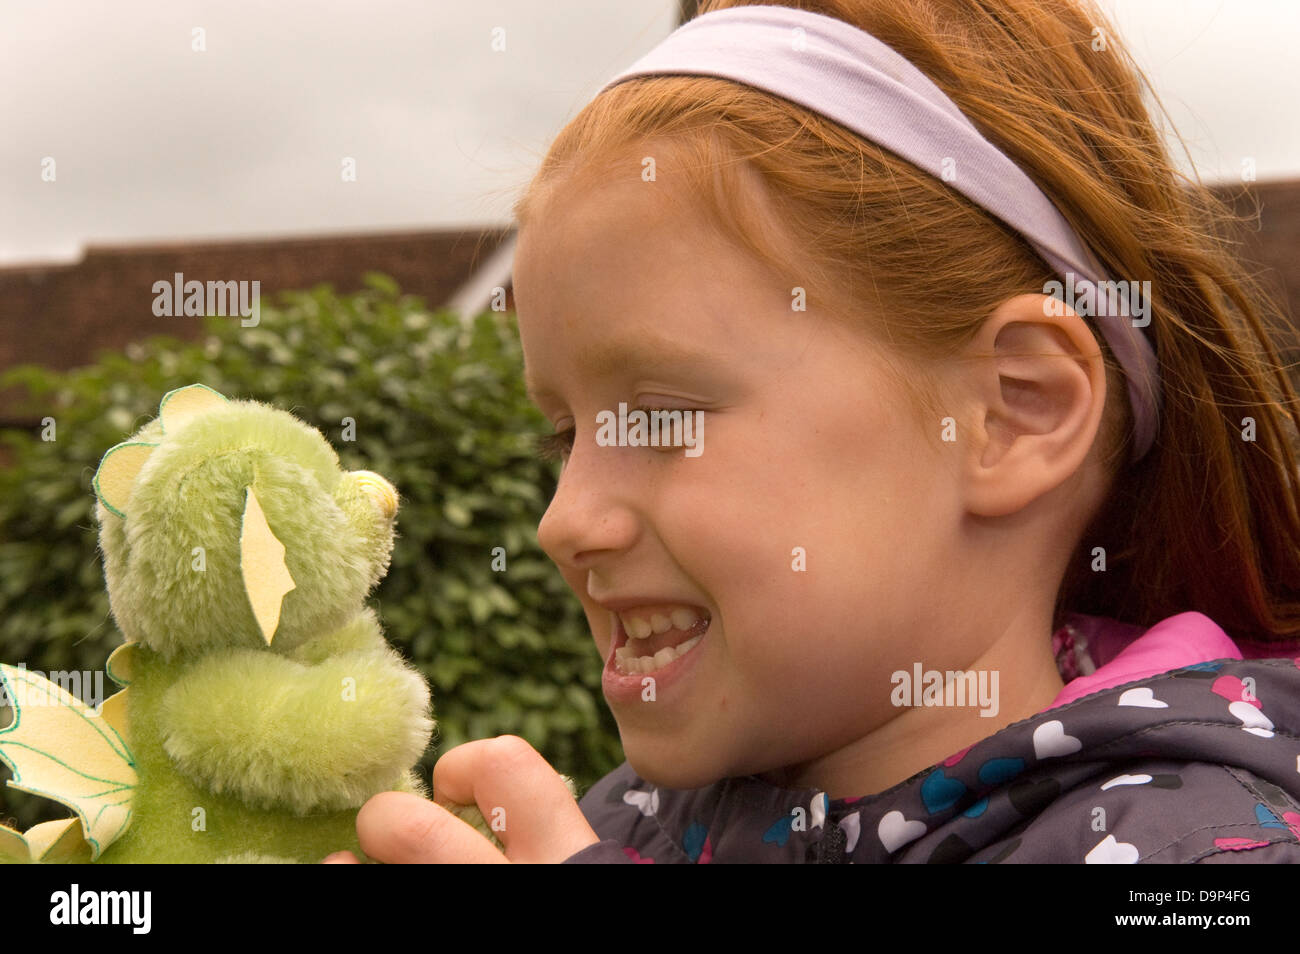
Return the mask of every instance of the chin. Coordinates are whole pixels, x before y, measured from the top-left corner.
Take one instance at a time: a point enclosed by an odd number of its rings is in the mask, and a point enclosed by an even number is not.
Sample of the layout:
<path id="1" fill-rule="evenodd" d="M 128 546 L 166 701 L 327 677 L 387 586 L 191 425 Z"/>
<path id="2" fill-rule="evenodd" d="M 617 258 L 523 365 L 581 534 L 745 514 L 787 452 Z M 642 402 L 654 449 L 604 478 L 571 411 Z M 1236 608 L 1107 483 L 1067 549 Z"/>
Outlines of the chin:
<path id="1" fill-rule="evenodd" d="M 628 760 L 633 770 L 638 776 L 659 788 L 675 790 L 692 790 L 706 787 L 719 781 L 725 776 L 720 776 L 715 773 L 698 773 L 684 772 L 679 768 L 660 771 L 658 764 L 642 767 Z"/>
<path id="2" fill-rule="evenodd" d="M 661 758 L 647 757 L 642 753 L 625 750 L 625 756 L 632 770 L 641 778 L 660 788 L 683 790 L 702 788 L 719 781 L 726 776 L 699 766 L 684 763 L 680 758 L 666 757 Z"/>

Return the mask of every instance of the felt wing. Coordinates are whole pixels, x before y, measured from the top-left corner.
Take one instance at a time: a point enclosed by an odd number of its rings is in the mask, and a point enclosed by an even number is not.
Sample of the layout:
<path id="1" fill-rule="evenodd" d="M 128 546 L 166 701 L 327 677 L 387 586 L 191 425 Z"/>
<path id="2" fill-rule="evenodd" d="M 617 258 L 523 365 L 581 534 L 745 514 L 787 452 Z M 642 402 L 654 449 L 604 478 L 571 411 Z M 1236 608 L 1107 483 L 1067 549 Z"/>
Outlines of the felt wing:
<path id="1" fill-rule="evenodd" d="M 86 863 L 91 860 L 92 850 L 90 844 L 85 840 L 77 817 L 36 824 L 24 834 L 0 825 L 0 863 L 58 863 L 63 864 Z"/>
<path id="2" fill-rule="evenodd" d="M 96 711 L 42 675 L 0 663 L 0 702 L 13 708 L 13 721 L 0 731 L 0 757 L 13 771 L 12 787 L 60 801 L 76 813 L 93 861 L 130 826 L 132 797 L 137 781 L 134 760 L 125 740 L 125 690 L 111 697 Z"/>

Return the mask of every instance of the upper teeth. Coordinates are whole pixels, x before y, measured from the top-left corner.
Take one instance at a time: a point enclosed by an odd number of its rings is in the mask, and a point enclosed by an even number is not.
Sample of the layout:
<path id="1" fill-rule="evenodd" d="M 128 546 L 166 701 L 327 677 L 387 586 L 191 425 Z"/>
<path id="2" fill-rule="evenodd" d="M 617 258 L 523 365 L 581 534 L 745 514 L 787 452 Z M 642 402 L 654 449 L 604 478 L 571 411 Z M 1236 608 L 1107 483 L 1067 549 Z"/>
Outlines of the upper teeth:
<path id="1" fill-rule="evenodd" d="M 680 606 L 669 613 L 659 612 L 652 613 L 647 616 L 638 616 L 620 612 L 619 617 L 628 636 L 637 639 L 647 638 L 651 635 L 665 632 L 673 628 L 684 631 L 688 630 L 703 618 L 695 610 Z"/>

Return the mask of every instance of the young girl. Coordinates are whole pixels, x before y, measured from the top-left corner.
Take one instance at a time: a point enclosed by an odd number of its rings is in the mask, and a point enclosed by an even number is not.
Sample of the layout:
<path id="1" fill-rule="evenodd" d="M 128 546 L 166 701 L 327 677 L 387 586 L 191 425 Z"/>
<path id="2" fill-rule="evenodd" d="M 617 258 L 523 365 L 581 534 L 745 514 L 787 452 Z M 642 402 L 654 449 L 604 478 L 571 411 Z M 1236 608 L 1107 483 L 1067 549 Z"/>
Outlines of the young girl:
<path id="1" fill-rule="evenodd" d="M 1296 476 L 1295 397 L 1262 320 L 1264 298 L 1227 251 L 1210 194 L 1179 177 L 1142 103 L 1138 74 L 1100 13 L 1076 0 L 809 0 L 792 7 L 707 0 L 695 19 L 608 87 L 561 133 L 520 204 L 515 289 L 530 392 L 556 429 L 563 470 L 538 537 L 586 609 L 628 761 L 584 795 L 579 819 L 555 774 L 518 738 L 472 743 L 447 753 L 434 772 L 439 799 L 502 808 L 510 860 L 605 862 L 1300 862 L 1300 502 Z M 501 858 L 465 825 L 413 814 L 414 796 L 384 795 L 362 810 L 361 844 L 387 860 Z M 652 421 L 695 420 L 694 442 L 639 443 L 634 409 Z"/>

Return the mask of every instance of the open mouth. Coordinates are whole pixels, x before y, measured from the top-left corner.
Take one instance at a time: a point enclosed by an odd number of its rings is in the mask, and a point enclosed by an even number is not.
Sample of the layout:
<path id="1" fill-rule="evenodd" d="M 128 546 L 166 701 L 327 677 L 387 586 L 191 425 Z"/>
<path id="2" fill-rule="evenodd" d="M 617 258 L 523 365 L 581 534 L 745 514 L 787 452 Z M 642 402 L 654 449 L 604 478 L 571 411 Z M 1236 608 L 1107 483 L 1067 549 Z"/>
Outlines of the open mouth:
<path id="1" fill-rule="evenodd" d="M 665 668 L 694 650 L 702 640 L 711 622 L 711 617 L 704 610 L 695 610 L 696 618 L 684 628 L 675 623 L 665 630 L 638 638 L 629 635 L 619 615 L 614 613 L 614 669 L 619 674 L 632 675 L 653 673 Z"/>

